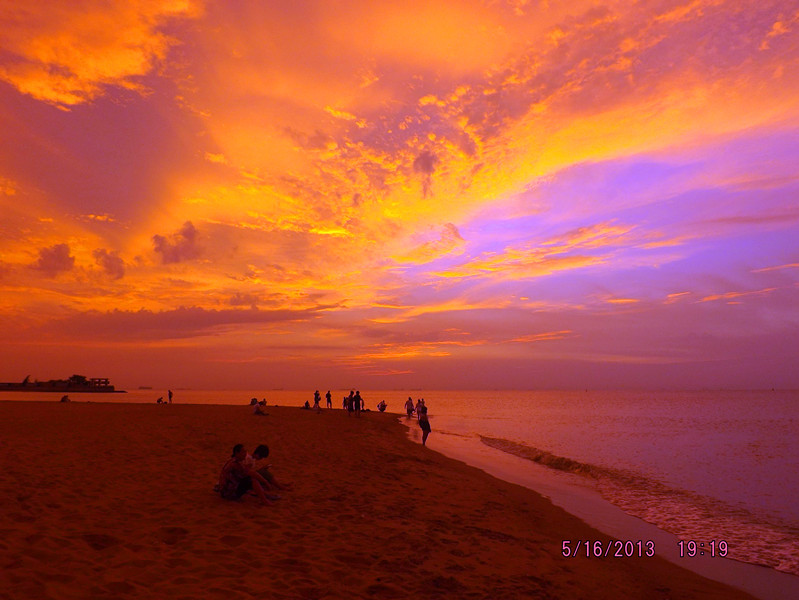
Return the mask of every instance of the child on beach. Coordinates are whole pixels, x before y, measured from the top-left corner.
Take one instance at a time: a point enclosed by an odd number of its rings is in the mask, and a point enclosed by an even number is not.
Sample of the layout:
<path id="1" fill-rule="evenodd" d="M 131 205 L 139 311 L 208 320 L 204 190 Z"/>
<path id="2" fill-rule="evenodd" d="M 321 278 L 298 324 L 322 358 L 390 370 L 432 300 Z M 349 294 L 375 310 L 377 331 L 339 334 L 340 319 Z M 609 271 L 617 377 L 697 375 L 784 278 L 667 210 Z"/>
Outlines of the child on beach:
<path id="1" fill-rule="evenodd" d="M 261 475 L 245 464 L 247 452 L 243 444 L 236 444 L 233 448 L 232 456 L 223 466 L 216 489 L 224 499 L 237 500 L 252 489 L 264 504 L 269 504 L 270 500 L 266 495 L 262 485 L 268 485 L 267 480 Z"/>

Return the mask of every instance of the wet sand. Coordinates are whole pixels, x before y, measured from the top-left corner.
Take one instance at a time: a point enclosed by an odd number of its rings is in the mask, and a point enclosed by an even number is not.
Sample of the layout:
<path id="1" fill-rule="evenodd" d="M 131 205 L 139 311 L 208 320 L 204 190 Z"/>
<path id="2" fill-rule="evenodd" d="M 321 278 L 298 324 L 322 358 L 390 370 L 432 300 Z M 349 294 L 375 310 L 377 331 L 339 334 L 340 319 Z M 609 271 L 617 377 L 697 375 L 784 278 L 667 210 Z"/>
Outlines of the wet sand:
<path id="1" fill-rule="evenodd" d="M 20 402 L 0 402 L 0 499 L 0 598 L 226 598 L 614 598 L 745 598 L 749 596 L 654 557 L 614 558 L 562 557 L 562 540 L 609 540 L 531 490 L 503 481 L 411 442 L 394 414 L 364 413 L 359 420 L 338 410 L 317 413 L 286 407 L 267 407 L 270 416 L 258 417 L 246 406 Z M 251 495 L 238 502 L 225 501 L 211 491 L 234 443 L 270 445 L 273 474 L 295 486 L 273 505 L 263 506 Z"/>

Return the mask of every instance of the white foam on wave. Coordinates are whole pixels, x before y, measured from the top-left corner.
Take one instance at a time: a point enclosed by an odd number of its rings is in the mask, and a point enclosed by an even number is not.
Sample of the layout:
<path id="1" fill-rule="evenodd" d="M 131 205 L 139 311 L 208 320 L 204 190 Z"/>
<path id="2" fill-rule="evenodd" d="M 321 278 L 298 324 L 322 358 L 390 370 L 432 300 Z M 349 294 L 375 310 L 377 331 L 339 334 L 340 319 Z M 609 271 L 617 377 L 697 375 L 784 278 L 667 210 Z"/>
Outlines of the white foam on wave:
<path id="1" fill-rule="evenodd" d="M 480 436 L 482 443 L 494 448 L 557 470 L 589 477 L 596 481 L 596 488 L 603 497 L 626 512 L 675 535 L 682 539 L 703 542 L 707 552 L 712 540 L 717 551 L 720 540 L 726 542 L 727 557 L 743 562 L 765 566 L 799 576 L 799 528 L 762 517 L 742 508 L 731 506 L 721 501 L 683 490 L 675 489 L 654 480 L 621 470 L 595 466 L 552 454 L 525 444 L 503 439 Z"/>

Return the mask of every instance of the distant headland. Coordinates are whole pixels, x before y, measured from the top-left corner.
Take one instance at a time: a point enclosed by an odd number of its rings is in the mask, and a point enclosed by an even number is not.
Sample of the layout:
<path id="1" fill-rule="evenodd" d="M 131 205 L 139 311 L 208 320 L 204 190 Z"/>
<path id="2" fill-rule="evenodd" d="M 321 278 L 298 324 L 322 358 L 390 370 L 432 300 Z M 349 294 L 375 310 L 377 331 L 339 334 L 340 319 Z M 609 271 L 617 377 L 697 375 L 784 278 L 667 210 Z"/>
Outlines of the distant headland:
<path id="1" fill-rule="evenodd" d="M 43 381 L 30 381 L 30 376 L 26 376 L 22 382 L 14 383 L 8 383 L 0 382 L 0 391 L 48 392 L 100 393 L 127 393 L 123 390 L 117 390 L 110 383 L 109 378 L 88 378 L 82 375 L 73 375 L 68 379 L 62 379 Z"/>

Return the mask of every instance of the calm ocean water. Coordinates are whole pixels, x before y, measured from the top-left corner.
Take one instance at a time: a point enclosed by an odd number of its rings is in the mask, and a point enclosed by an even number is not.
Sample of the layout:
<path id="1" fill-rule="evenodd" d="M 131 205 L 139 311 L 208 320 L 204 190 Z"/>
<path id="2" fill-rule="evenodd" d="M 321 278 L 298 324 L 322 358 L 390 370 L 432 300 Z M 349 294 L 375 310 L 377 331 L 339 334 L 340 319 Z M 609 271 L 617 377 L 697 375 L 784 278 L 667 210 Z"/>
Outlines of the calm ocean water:
<path id="1" fill-rule="evenodd" d="M 641 518 L 683 539 L 727 541 L 729 557 L 799 575 L 799 396 L 799 391 L 604 392 L 520 391 L 367 391 L 361 392 L 372 411 L 382 398 L 388 403 L 388 412 L 402 413 L 406 397 L 425 397 L 433 430 L 429 445 L 435 450 L 437 436 L 456 436 L 476 446 L 488 446 L 582 478 L 623 511 Z M 312 402 L 312 391 L 219 391 L 175 390 L 175 403 L 248 404 L 250 397 L 266 398 L 269 404 L 300 406 L 306 399 Z M 135 390 L 123 395 L 70 394 L 75 401 L 130 402 L 154 402 L 157 397 L 166 395 L 166 390 Z M 60 395 L 1 393 L 0 400 L 57 400 Z M 333 390 L 333 408 L 340 408 L 343 391 Z"/>

